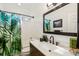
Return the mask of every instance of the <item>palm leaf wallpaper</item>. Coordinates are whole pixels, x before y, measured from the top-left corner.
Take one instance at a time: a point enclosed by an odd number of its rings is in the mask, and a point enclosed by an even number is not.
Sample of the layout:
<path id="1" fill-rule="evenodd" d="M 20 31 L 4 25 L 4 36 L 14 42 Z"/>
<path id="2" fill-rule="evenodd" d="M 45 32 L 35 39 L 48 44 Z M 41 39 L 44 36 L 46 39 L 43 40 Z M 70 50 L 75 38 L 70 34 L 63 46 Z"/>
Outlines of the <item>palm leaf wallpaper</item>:
<path id="1" fill-rule="evenodd" d="M 15 14 L 2 11 L 0 11 L 0 55 L 3 56 L 10 56 L 17 55 L 21 53 L 21 22 L 19 21 L 23 18 L 19 15 Z"/>

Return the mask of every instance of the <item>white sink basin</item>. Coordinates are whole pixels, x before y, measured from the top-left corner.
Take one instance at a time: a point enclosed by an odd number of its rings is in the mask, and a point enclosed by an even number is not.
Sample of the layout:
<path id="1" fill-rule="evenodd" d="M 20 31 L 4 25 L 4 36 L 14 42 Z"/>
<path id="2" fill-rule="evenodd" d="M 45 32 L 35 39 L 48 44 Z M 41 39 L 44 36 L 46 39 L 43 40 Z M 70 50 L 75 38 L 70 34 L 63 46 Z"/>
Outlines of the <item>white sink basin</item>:
<path id="1" fill-rule="evenodd" d="M 43 43 L 41 47 L 46 50 L 49 51 L 50 50 L 52 51 L 58 48 L 54 45 L 52 44 L 45 43 L 44 45 Z M 51 45 L 52 45 L 52 46 L 51 47 Z"/>
<path id="2" fill-rule="evenodd" d="M 37 40 L 33 40 L 32 42 L 31 40 L 31 44 L 32 44 L 45 55 L 50 56 L 74 56 L 74 54 L 73 54 L 67 50 L 65 48 L 54 45 L 47 42 L 41 42 Z"/>
<path id="3" fill-rule="evenodd" d="M 64 54 L 64 56 L 68 55 L 72 56 L 70 55 L 74 55 L 72 54 L 67 50 L 58 46 L 54 45 L 51 47 L 50 44 L 43 44 L 41 47 L 52 55 L 54 54 L 55 55 L 59 55 L 63 56 Z M 51 50 L 51 51 L 50 52 L 50 50 Z"/>

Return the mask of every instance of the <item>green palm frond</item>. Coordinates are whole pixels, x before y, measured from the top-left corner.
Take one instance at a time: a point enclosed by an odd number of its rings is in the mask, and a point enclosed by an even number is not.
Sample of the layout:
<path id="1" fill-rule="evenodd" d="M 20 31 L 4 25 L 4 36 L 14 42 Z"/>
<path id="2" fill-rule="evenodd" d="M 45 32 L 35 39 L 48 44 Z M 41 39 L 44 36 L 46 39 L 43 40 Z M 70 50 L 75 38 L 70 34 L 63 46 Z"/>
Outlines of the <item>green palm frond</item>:
<path id="1" fill-rule="evenodd" d="M 1 16 L 0 21 L 0 25 L 1 23 L 0 28 L 0 55 L 5 55 L 5 56 L 9 55 L 7 56 L 18 54 L 21 52 L 21 32 L 20 27 L 19 23 L 20 25 L 20 20 L 19 16 L 15 15 L 17 14 L 12 14 L 1 11 L 0 12 L 0 18 Z"/>

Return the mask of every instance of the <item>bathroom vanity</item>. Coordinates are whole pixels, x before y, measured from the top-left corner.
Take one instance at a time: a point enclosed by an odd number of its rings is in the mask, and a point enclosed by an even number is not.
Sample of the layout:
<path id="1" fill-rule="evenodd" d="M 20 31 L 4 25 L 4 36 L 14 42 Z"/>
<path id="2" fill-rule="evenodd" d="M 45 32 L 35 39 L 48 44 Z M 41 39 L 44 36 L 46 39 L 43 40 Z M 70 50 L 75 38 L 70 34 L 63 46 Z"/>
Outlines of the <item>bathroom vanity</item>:
<path id="1" fill-rule="evenodd" d="M 30 43 L 30 55 L 33 56 L 45 56 L 42 52 L 37 49 L 34 45 Z"/>
<path id="2" fill-rule="evenodd" d="M 45 41 L 41 42 L 39 40 L 35 39 L 34 39 L 30 41 L 30 55 L 33 56 L 74 56 L 74 54 L 69 51 L 69 50 L 59 46 L 54 45 L 48 42 L 43 42 Z"/>

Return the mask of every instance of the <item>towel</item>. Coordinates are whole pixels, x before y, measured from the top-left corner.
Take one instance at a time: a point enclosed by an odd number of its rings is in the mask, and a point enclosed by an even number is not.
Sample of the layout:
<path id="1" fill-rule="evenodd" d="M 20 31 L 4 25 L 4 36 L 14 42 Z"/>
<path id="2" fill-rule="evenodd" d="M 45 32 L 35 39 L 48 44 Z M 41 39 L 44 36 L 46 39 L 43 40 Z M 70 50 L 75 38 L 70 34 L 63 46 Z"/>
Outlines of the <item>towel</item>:
<path id="1" fill-rule="evenodd" d="M 70 48 L 76 48 L 77 40 L 77 38 L 73 37 L 71 37 L 70 40 Z"/>

